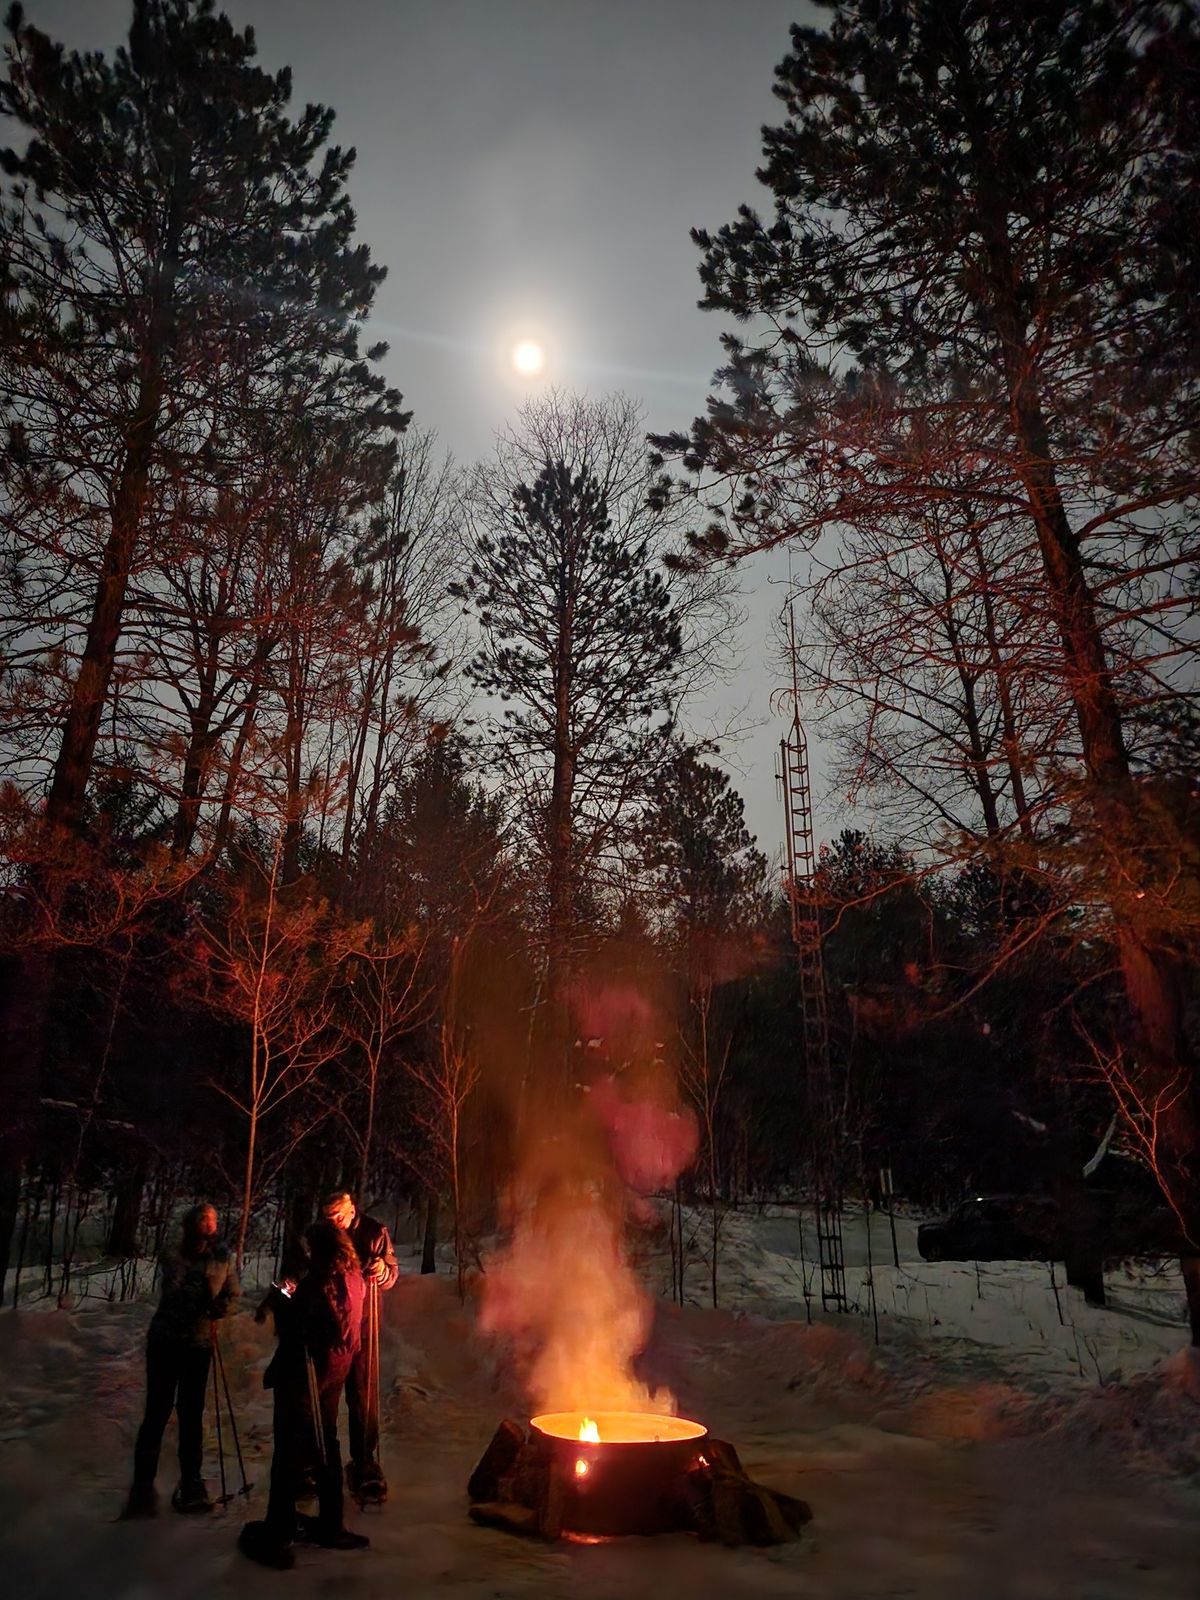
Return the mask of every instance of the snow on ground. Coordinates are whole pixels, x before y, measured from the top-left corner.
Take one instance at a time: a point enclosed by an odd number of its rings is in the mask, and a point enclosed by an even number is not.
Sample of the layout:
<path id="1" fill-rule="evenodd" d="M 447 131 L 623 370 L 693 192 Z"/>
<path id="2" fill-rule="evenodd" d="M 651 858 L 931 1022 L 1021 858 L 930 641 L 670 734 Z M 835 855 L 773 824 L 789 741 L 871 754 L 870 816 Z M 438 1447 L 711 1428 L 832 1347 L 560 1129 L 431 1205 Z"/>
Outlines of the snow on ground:
<path id="1" fill-rule="evenodd" d="M 1024 1262 L 922 1262 L 916 1247 L 917 1219 L 897 1216 L 895 1253 L 887 1215 L 847 1211 L 843 1223 L 847 1294 L 857 1313 L 847 1322 L 874 1342 L 871 1288 L 883 1347 L 906 1335 L 934 1341 L 943 1371 L 958 1359 L 972 1366 L 988 1354 L 1033 1393 L 1117 1382 L 1156 1365 L 1186 1344 L 1186 1304 L 1178 1263 L 1128 1263 L 1106 1273 L 1107 1307 L 1088 1307 L 1079 1291 L 1066 1286 L 1062 1265 Z M 809 1215 L 802 1245 L 795 1206 L 727 1211 L 719 1226 L 718 1302 L 730 1308 L 768 1317 L 806 1319 L 806 1303 L 821 1306 L 815 1230 Z M 696 1259 L 687 1274 L 688 1300 L 711 1304 L 708 1280 L 711 1226 L 705 1214 L 688 1211 L 684 1228 Z"/>
<path id="2" fill-rule="evenodd" d="M 800 1544 L 766 1552 L 703 1546 L 685 1536 L 549 1548 L 471 1525 L 465 1515 L 464 1482 L 499 1418 L 524 1412 L 497 1353 L 476 1337 L 472 1302 L 460 1308 L 448 1278 L 407 1277 L 384 1301 L 385 1460 L 393 1495 L 383 1512 L 350 1518 L 374 1540 L 363 1555 L 302 1551 L 293 1574 L 263 1573 L 233 1548 L 244 1503 L 199 1521 L 166 1513 L 155 1523 L 117 1524 L 142 1397 L 142 1349 L 151 1306 L 88 1296 L 73 1309 L 0 1314 L 0 1565 L 7 1593 L 26 1599 L 239 1599 L 277 1593 L 348 1600 L 452 1594 L 470 1600 L 577 1595 L 582 1600 L 664 1600 L 665 1596 L 927 1597 L 939 1600 L 1030 1600 L 1063 1594 L 1086 1600 L 1191 1600 L 1200 1559 L 1200 1367 L 1185 1349 L 1170 1280 L 1118 1288 L 1118 1310 L 1094 1313 L 1060 1284 L 1061 1324 L 1047 1273 L 1018 1264 L 980 1269 L 915 1264 L 912 1224 L 901 1226 L 901 1269 L 894 1268 L 886 1223 L 871 1230 L 880 1343 L 868 1315 L 806 1321 L 796 1215 L 733 1213 L 725 1219 L 721 1311 L 661 1302 L 642 1375 L 673 1388 L 682 1409 L 736 1443 L 750 1472 L 811 1502 L 815 1519 Z M 223 1337 L 253 1489 L 249 1513 L 261 1516 L 269 1461 L 269 1398 L 260 1383 L 273 1338 L 253 1323 L 253 1295 Z M 848 1276 L 862 1289 L 866 1239 L 857 1224 L 847 1227 Z M 1096 1343 L 1103 1385 L 1072 1360 L 1074 1329 Z M 668 1282 L 660 1239 L 645 1248 L 647 1277 Z M 173 1429 L 168 1432 L 160 1489 L 173 1485 Z M 689 1267 L 690 1295 L 703 1297 L 707 1269 Z"/>

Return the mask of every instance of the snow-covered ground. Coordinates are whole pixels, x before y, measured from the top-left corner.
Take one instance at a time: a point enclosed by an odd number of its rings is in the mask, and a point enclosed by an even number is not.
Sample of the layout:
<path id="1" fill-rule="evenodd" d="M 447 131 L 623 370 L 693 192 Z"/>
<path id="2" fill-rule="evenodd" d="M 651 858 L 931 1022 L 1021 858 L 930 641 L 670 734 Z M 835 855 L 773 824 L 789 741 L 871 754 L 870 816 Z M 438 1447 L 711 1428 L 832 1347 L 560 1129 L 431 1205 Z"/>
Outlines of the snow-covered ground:
<path id="1" fill-rule="evenodd" d="M 1033 1393 L 1109 1384 L 1149 1370 L 1186 1343 L 1186 1304 L 1178 1263 L 1129 1262 L 1106 1273 L 1106 1308 L 1089 1307 L 1078 1290 L 1067 1288 L 1061 1263 L 923 1263 L 916 1248 L 917 1219 L 895 1217 L 895 1250 L 888 1216 L 848 1210 L 842 1222 L 847 1294 L 855 1315 L 837 1320 L 876 1344 L 885 1352 L 896 1343 L 907 1349 L 915 1336 L 929 1343 L 943 1373 L 964 1362 L 970 1372 L 989 1362 Z M 772 1318 L 806 1320 L 808 1306 L 821 1307 L 815 1228 L 808 1215 L 801 1244 L 796 1207 L 726 1211 L 719 1225 L 718 1303 L 731 1309 Z M 711 1225 L 705 1213 L 687 1212 L 684 1229 L 692 1258 L 685 1280 L 688 1301 L 711 1305 L 709 1270 Z"/>
<path id="2" fill-rule="evenodd" d="M 899 1225 L 900 1269 L 895 1268 L 886 1219 L 872 1225 L 870 1269 L 862 1220 L 847 1225 L 848 1282 L 867 1307 L 867 1270 L 873 1274 L 880 1342 L 870 1314 L 807 1321 L 803 1283 L 814 1252 L 801 1253 L 794 1212 L 726 1216 L 719 1281 L 722 1310 L 661 1301 L 642 1376 L 671 1386 L 683 1410 L 735 1442 L 752 1473 L 811 1502 L 815 1520 L 800 1544 L 766 1552 L 702 1546 L 685 1536 L 548 1548 L 472 1526 L 465 1516 L 464 1482 L 500 1416 L 524 1412 L 499 1355 L 476 1335 L 473 1303 L 459 1307 L 449 1278 L 406 1277 L 384 1301 L 385 1460 L 393 1495 L 383 1512 L 353 1519 L 374 1541 L 361 1556 L 302 1551 L 293 1574 L 264 1573 L 235 1552 L 235 1532 L 247 1514 L 261 1515 L 269 1457 L 269 1399 L 259 1382 L 273 1339 L 252 1321 L 253 1295 L 225 1334 L 225 1354 L 255 1492 L 209 1518 L 117 1524 L 142 1397 L 141 1354 L 151 1306 L 90 1294 L 70 1310 L 32 1307 L 0 1316 L 0 1563 L 5 1592 L 23 1600 L 245 1597 L 277 1592 L 351 1600 L 449 1593 L 467 1600 L 576 1595 L 583 1600 L 790 1595 L 1008 1600 L 1060 1595 L 1099 1600 L 1194 1596 L 1200 1567 L 1200 1365 L 1186 1350 L 1178 1280 L 1109 1278 L 1116 1308 L 1096 1312 L 1034 1265 L 926 1266 L 915 1260 L 913 1223 Z M 661 1237 L 641 1241 L 647 1281 L 670 1282 Z M 688 1268 L 689 1299 L 705 1298 L 708 1269 L 698 1260 Z M 173 1430 L 169 1432 L 159 1487 L 172 1486 Z M 704 1246 L 702 1219 L 688 1218 L 698 1249 Z"/>

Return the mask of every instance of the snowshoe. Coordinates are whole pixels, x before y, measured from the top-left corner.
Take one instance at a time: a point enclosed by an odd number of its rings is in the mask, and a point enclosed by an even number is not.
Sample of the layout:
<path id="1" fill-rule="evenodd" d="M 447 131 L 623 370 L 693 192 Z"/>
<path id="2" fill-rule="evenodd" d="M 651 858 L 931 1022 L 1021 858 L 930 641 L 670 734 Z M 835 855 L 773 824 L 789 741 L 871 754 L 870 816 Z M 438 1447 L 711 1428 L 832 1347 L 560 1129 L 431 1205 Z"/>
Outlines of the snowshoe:
<path id="1" fill-rule="evenodd" d="M 281 1541 L 270 1533 L 264 1521 L 253 1521 L 244 1525 L 238 1537 L 237 1544 L 240 1551 L 249 1558 L 264 1566 L 278 1570 L 291 1570 L 295 1565 L 295 1554 L 290 1544 Z"/>
<path id="2" fill-rule="evenodd" d="M 213 1503 L 209 1498 L 204 1481 L 199 1479 L 181 1483 L 172 1495 L 172 1505 L 175 1511 L 185 1514 L 201 1514 L 209 1512 L 213 1509 Z"/>
<path id="3" fill-rule="evenodd" d="M 387 1483 L 378 1465 L 374 1462 L 362 1467 L 353 1462 L 348 1463 L 346 1475 L 349 1491 L 360 1507 L 371 1506 L 381 1506 L 386 1502 L 388 1489 Z"/>
<path id="4" fill-rule="evenodd" d="M 158 1496 L 154 1484 L 134 1484 L 130 1488 L 125 1506 L 118 1520 L 141 1520 L 156 1517 L 158 1509 Z"/>

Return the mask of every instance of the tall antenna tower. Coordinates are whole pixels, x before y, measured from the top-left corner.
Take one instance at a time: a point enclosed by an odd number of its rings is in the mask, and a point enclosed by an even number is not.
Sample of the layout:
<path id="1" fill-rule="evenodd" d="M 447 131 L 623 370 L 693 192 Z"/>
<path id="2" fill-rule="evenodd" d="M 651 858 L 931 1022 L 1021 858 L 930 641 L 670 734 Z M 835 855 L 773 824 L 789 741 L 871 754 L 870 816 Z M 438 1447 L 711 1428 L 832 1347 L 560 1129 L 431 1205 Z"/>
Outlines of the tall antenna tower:
<path id="1" fill-rule="evenodd" d="M 788 895 L 792 935 L 797 954 L 802 1032 L 808 1088 L 808 1126 L 815 1192 L 822 1307 L 848 1311 L 841 1219 L 841 1121 L 833 1090 L 822 936 L 815 884 L 815 854 L 808 747 L 800 716 L 794 613 L 789 606 L 788 633 L 792 673 L 794 716 L 790 732 L 780 741 L 780 773 L 784 800 Z"/>

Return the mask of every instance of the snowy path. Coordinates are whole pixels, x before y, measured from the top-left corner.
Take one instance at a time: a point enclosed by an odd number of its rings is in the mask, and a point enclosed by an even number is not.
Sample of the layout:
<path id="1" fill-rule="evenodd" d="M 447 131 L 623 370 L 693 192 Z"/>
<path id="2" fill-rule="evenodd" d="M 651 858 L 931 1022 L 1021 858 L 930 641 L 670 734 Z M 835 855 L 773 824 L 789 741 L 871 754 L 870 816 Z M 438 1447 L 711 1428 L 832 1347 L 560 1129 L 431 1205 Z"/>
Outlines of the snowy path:
<path id="1" fill-rule="evenodd" d="M 1136 1473 L 1104 1445 L 1104 1431 L 1062 1427 L 1012 1431 L 995 1384 L 939 1380 L 937 1354 L 895 1348 L 883 1367 L 854 1336 L 829 1328 L 738 1320 L 728 1313 L 662 1310 L 646 1374 L 675 1388 L 681 1407 L 736 1443 L 750 1471 L 811 1501 L 816 1519 L 802 1543 L 776 1551 L 725 1551 L 682 1537 L 552 1549 L 473 1527 L 465 1518 L 463 1484 L 498 1418 L 522 1408 L 443 1280 L 406 1280 L 385 1302 L 384 1378 L 396 1378 L 384 1453 L 394 1494 L 383 1513 L 355 1519 L 374 1539 L 371 1551 L 354 1557 L 303 1551 L 292 1575 L 264 1574 L 233 1549 L 242 1504 L 199 1522 L 167 1513 L 151 1524 L 117 1524 L 141 1397 L 141 1345 L 149 1308 L 130 1306 L 0 1316 L 0 1513 L 0 1564 L 6 1592 L 23 1600 L 247 1597 L 275 1593 L 367 1600 L 449 1593 L 471 1600 L 563 1595 L 590 1600 L 667 1600 L 667 1596 L 920 1596 L 924 1600 L 1020 1600 L 1066 1595 L 1086 1600 L 1191 1600 L 1200 1568 L 1200 1488 Z M 227 1359 L 252 1460 L 253 1514 L 261 1514 L 268 1458 L 268 1398 L 257 1384 L 271 1339 L 243 1313 L 228 1335 Z M 159 1487 L 169 1488 L 174 1438 L 169 1432 Z"/>

